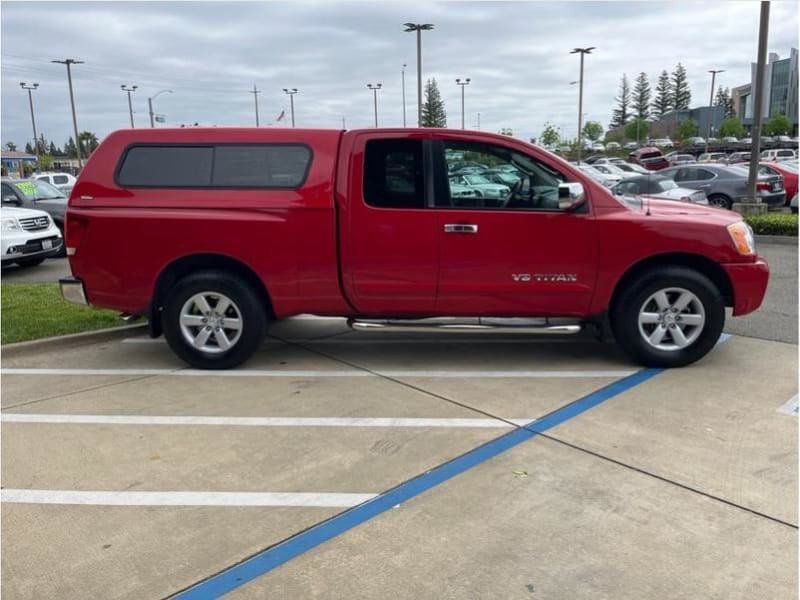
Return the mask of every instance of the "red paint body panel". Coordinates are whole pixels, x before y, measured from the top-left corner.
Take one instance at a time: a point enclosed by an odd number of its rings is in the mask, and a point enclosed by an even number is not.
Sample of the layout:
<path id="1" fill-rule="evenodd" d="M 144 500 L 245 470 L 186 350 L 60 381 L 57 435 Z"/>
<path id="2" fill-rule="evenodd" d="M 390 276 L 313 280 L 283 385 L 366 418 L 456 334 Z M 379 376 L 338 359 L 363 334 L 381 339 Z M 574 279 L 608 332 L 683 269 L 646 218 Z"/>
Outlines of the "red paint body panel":
<path id="1" fill-rule="evenodd" d="M 768 162 L 760 163 L 778 172 L 784 178 L 784 187 L 786 194 L 787 206 L 788 203 L 798 191 L 798 173 L 789 169 L 783 163 L 776 161 L 774 162 Z"/>
<path id="2" fill-rule="evenodd" d="M 263 281 L 278 318 L 303 313 L 349 316 L 595 316 L 607 309 L 619 279 L 640 261 L 666 254 L 698 255 L 722 265 L 734 288 L 734 315 L 756 310 L 763 298 L 769 269 L 758 257 L 739 256 L 725 227 L 741 218 L 732 212 L 661 201 L 646 202 L 643 209 L 629 207 L 573 166 L 542 149 L 506 136 L 485 133 L 427 129 L 384 129 L 343 132 L 336 130 L 192 128 L 123 130 L 111 134 L 92 155 L 72 193 L 68 211 L 67 246 L 76 249 L 69 261 L 74 275 L 83 281 L 91 304 L 136 314 L 148 313 L 159 276 L 176 260 L 201 254 L 226 257 L 245 265 Z M 382 137 L 481 141 L 503 146 L 542 161 L 583 185 L 588 203 L 578 212 L 435 208 L 415 209 L 377 209 L 364 203 L 362 184 L 366 141 Z M 133 143 L 304 143 L 314 154 L 305 184 L 294 190 L 226 189 L 123 189 L 115 183 L 114 172 L 124 148 Z M 444 234 L 444 224 L 467 223 L 478 225 L 477 235 Z M 518 274 L 571 275 L 575 278 L 517 280 Z"/>

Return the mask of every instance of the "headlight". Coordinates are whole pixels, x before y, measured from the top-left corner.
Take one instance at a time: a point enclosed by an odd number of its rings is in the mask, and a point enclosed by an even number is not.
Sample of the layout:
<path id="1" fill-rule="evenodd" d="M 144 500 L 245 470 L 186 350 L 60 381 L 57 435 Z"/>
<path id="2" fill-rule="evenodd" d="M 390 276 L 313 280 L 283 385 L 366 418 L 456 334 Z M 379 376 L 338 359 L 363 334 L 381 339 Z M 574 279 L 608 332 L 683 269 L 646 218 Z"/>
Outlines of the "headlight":
<path id="1" fill-rule="evenodd" d="M 17 231 L 22 229 L 19 224 L 15 218 L 3 218 L 2 221 L 2 231 Z"/>
<path id="2" fill-rule="evenodd" d="M 744 221 L 739 221 L 728 226 L 727 229 L 736 249 L 741 255 L 750 256 L 755 255 L 755 245 L 753 231 Z"/>

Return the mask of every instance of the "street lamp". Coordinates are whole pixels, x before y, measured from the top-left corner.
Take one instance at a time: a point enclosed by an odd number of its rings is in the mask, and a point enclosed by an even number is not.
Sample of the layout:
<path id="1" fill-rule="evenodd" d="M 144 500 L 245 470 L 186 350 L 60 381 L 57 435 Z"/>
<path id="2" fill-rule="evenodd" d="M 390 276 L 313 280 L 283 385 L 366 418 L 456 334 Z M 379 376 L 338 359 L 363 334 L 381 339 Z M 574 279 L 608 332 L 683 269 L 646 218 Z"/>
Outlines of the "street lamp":
<path id="1" fill-rule="evenodd" d="M 705 147 L 705 152 L 708 153 L 708 142 L 711 132 L 712 127 L 713 109 L 713 98 L 716 74 L 726 72 L 723 70 L 708 70 L 708 72 L 712 74 L 712 79 L 710 96 L 709 101 L 709 113 L 708 124 Z"/>
<path id="2" fill-rule="evenodd" d="M 405 69 L 408 65 L 404 63 L 401 71 L 402 85 L 402 93 L 403 115 L 403 127 L 406 128 L 406 110 L 405 87 Z"/>
<path id="3" fill-rule="evenodd" d="M 153 102 L 160 94 L 165 93 L 173 93 L 173 90 L 162 90 L 158 92 L 153 96 L 148 98 L 149 114 L 151 128 L 154 128 L 154 119 Z"/>
<path id="4" fill-rule="evenodd" d="M 125 84 L 121 84 L 121 89 L 127 93 L 128 102 L 129 106 L 129 112 L 131 128 L 135 128 L 132 108 L 131 95 L 132 92 L 135 92 L 138 87 L 136 84 L 131 87 L 127 87 Z"/>
<path id="5" fill-rule="evenodd" d="M 299 91 L 295 88 L 289 89 L 283 88 L 284 93 L 290 96 L 290 108 L 292 128 L 296 127 L 295 126 L 295 117 L 294 113 L 293 96 Z"/>
<path id="6" fill-rule="evenodd" d="M 422 69 L 421 46 L 421 32 L 430 30 L 434 28 L 434 24 L 423 24 L 405 23 L 404 26 L 406 27 L 405 32 L 417 32 L 417 80 L 418 120 L 418 127 L 422 127 Z"/>
<path id="7" fill-rule="evenodd" d="M 27 90 L 29 99 L 34 139 L 34 152 L 37 158 L 37 164 L 39 161 L 39 151 L 38 142 L 32 97 L 31 91 L 39 88 L 39 84 L 34 82 L 31 86 L 27 86 L 26 82 L 20 82 L 20 85 L 23 90 Z"/>
<path id="8" fill-rule="evenodd" d="M 464 90 L 466 86 L 470 84 L 471 79 L 467 78 L 463 81 L 459 77 L 455 81 L 461 89 L 461 125 L 462 129 L 465 129 L 465 113 Z"/>
<path id="9" fill-rule="evenodd" d="M 253 90 L 248 93 L 253 93 L 254 97 L 255 107 L 255 111 L 256 127 L 260 126 L 259 120 L 258 99 L 258 94 L 262 92 L 257 89 L 256 85 L 254 82 Z"/>
<path id="10" fill-rule="evenodd" d="M 576 48 L 571 51 L 570 54 L 580 53 L 580 66 L 579 89 L 578 131 L 577 138 L 577 162 L 580 164 L 582 147 L 582 115 L 583 82 L 584 64 L 584 55 L 589 53 L 596 48 L 594 47 L 590 47 L 586 48 Z"/>
<path id="11" fill-rule="evenodd" d="M 75 138 L 76 150 L 79 169 L 82 167 L 81 151 L 80 146 L 76 116 L 71 74 L 71 64 L 83 64 L 84 61 L 80 61 L 68 58 L 62 61 L 54 60 L 50 62 L 66 65 L 68 78 L 68 83 L 70 96 L 71 108 Z"/>
<path id="12" fill-rule="evenodd" d="M 374 100 L 374 109 L 375 127 L 378 128 L 378 123 L 377 100 L 377 92 L 381 89 L 382 85 L 381 83 L 374 84 L 367 84 L 368 89 L 373 90 Z"/>

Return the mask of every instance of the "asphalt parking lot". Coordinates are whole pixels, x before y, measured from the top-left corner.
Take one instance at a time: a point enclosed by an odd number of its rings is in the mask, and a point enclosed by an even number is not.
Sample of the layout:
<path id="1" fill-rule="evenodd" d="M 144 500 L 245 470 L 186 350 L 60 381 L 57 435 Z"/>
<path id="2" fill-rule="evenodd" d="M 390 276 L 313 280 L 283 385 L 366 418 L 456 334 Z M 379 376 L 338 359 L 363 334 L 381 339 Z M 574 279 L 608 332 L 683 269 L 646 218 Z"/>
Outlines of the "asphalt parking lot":
<path id="1" fill-rule="evenodd" d="M 10 598 L 210 598 L 226 593 L 239 598 L 792 598 L 797 591 L 797 345 L 732 336 L 698 364 L 673 371 L 643 370 L 627 361 L 615 347 L 586 339 L 432 336 L 353 333 L 338 319 L 298 318 L 275 325 L 261 352 L 241 370 L 211 373 L 187 370 L 162 342 L 142 336 L 3 354 L 3 592 Z"/>

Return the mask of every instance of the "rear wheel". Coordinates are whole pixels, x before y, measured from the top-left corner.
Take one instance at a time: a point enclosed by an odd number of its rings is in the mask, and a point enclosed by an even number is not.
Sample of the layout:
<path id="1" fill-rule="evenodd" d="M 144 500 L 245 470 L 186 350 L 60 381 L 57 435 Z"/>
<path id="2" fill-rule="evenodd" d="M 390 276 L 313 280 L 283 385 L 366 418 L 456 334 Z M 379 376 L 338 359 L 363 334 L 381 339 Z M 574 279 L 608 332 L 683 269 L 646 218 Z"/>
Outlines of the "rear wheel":
<path id="1" fill-rule="evenodd" d="M 731 199 L 725 195 L 719 194 L 715 194 L 708 197 L 709 205 L 730 210 L 733 204 Z"/>
<path id="2" fill-rule="evenodd" d="M 621 292 L 612 309 L 612 324 L 617 341 L 634 360 L 650 367 L 677 367 L 689 364 L 701 358 L 711 350 L 721 335 L 725 319 L 724 302 L 718 290 L 708 278 L 697 271 L 680 267 L 666 267 L 648 273 Z"/>
<path id="3" fill-rule="evenodd" d="M 190 275 L 179 281 L 171 290 L 166 301 L 162 320 L 165 338 L 173 351 L 191 366 L 202 369 L 225 369 L 235 367 L 248 360 L 258 348 L 266 334 L 267 318 L 264 306 L 258 293 L 241 278 L 219 271 L 205 271 Z"/>

